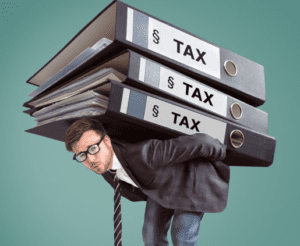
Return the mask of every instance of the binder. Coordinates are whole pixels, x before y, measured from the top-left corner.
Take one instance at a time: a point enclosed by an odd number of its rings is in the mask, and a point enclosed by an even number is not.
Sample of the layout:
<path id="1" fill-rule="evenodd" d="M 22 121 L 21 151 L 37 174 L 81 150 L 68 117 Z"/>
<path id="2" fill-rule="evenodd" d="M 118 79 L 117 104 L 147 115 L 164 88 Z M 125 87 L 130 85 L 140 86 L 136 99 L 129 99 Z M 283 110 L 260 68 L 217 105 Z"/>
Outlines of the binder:
<path id="1" fill-rule="evenodd" d="M 205 133 L 213 137 L 218 139 L 227 146 L 227 156 L 225 163 L 232 166 L 269 166 L 273 163 L 276 142 L 275 138 L 249 129 L 199 110 L 180 104 L 117 82 L 111 81 L 111 88 L 109 92 L 109 102 L 106 111 L 103 115 L 94 117 L 102 122 L 107 129 L 108 133 L 119 138 L 132 139 L 136 140 L 142 136 L 152 138 L 158 136 L 163 139 L 167 136 L 174 137 L 184 134 Z M 67 119 L 27 130 L 28 132 L 64 141 L 65 134 L 67 129 L 75 119 Z M 101 86 L 94 91 L 101 92 Z"/>
<path id="2" fill-rule="evenodd" d="M 33 107 L 38 108 L 43 107 L 49 104 L 51 104 L 78 94 L 94 87 L 96 87 L 103 83 L 109 79 L 116 81 L 123 81 L 126 77 L 122 74 L 111 68 L 104 68 L 100 69 L 96 72 L 79 78 L 58 88 L 54 87 L 52 91 L 34 100 L 32 100 L 27 104 Z"/>
<path id="3" fill-rule="evenodd" d="M 103 61 L 123 50 L 128 48 L 145 56 L 181 72 L 182 73 L 209 85 L 253 106 L 257 106 L 262 105 L 265 101 L 265 89 L 264 70 L 263 66 L 256 63 L 188 32 L 119 1 L 113 1 L 83 28 L 45 65 L 26 82 L 38 86 L 56 73 L 84 50 L 88 47 L 93 46 L 96 42 L 102 38 L 106 38 L 114 42 L 64 77 L 61 82 L 66 81 L 81 73 L 90 67 Z"/>
<path id="4" fill-rule="evenodd" d="M 111 68 L 123 74 L 125 78 L 122 83 L 130 85 L 149 92 L 178 102 L 198 109 L 198 108 L 238 124 L 245 126 L 262 133 L 267 134 L 268 130 L 268 114 L 263 111 L 225 94 L 203 83 L 193 79 L 137 53 L 130 50 L 127 50 L 122 52 L 103 64 L 89 69 L 85 74 L 64 84 L 63 88 L 79 80 L 105 69 Z M 59 90 L 59 87 L 53 87 L 52 94 Z M 40 101 L 36 99 L 29 103 L 29 105 L 35 105 L 34 101 Z M 48 94 L 51 94 L 50 90 Z"/>
<path id="5" fill-rule="evenodd" d="M 88 108 L 95 109 L 104 109 L 106 105 L 104 107 L 102 99 L 94 98 L 93 99 L 87 100 L 80 102 L 61 107 L 57 109 L 55 109 L 50 112 L 43 114 L 39 116 L 36 116 L 35 121 L 37 122 L 37 126 L 40 125 L 45 124 L 49 121 L 53 119 L 53 118 L 60 117 L 66 114 L 78 111 L 79 110 L 83 110 Z"/>
<path id="6" fill-rule="evenodd" d="M 105 108 L 107 107 L 108 99 L 108 98 L 95 92 L 91 90 L 88 90 L 88 91 L 71 97 L 60 101 L 49 106 L 45 107 L 40 110 L 37 111 L 32 114 L 35 117 L 40 117 L 43 115 L 50 114 L 59 109 L 73 105 L 77 103 L 86 102 L 90 100 L 95 100 L 100 102 L 103 106 Z"/>
<path id="7" fill-rule="evenodd" d="M 89 47 L 82 52 L 77 56 L 57 73 L 50 78 L 48 79 L 42 84 L 36 90 L 29 94 L 30 97 L 34 97 L 38 95 L 54 84 L 81 64 L 83 63 L 105 47 L 109 45 L 111 41 L 104 38 L 99 41 L 92 47 Z"/>

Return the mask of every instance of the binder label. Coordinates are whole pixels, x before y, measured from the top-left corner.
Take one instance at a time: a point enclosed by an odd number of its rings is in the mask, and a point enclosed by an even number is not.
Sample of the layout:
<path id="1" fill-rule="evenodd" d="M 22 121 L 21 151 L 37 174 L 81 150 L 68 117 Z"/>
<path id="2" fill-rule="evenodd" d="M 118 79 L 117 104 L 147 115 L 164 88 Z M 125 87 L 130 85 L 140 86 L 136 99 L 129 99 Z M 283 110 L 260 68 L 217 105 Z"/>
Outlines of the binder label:
<path id="1" fill-rule="evenodd" d="M 189 102 L 213 112 L 219 115 L 226 117 L 227 113 L 227 96 L 224 94 L 210 88 L 201 84 L 196 81 L 164 67 L 160 67 L 160 77 L 159 88 L 164 91 L 168 92 L 181 98 Z"/>
<path id="2" fill-rule="evenodd" d="M 132 9 L 128 8 L 127 15 L 127 27 L 126 40 L 134 43 L 157 53 L 165 56 L 178 62 L 179 61 L 184 64 L 197 70 L 205 73 L 216 78 L 220 79 L 220 49 L 216 46 L 208 43 L 177 29 Z"/>
<path id="3" fill-rule="evenodd" d="M 179 61 L 193 68 L 220 79 L 220 52 L 219 48 L 215 46 L 198 39 L 175 28 L 167 25 L 154 19 L 149 18 L 148 35 L 148 48 L 151 50 L 168 57 L 176 61 Z"/>
<path id="4" fill-rule="evenodd" d="M 175 130 L 182 132 L 186 134 L 205 133 L 211 136 L 211 137 L 219 139 L 221 143 L 224 143 L 226 128 L 226 123 L 219 121 L 189 110 L 182 108 L 152 97 L 147 96 L 144 116 L 144 120 L 153 123 Z"/>
<path id="5" fill-rule="evenodd" d="M 142 57 L 140 59 L 139 80 L 147 84 L 160 89 L 175 96 L 176 96 L 204 109 L 208 110 L 224 117 L 228 116 L 227 115 L 227 95 L 222 93 L 196 81 L 171 69 L 169 69 L 159 64 L 146 59 Z"/>

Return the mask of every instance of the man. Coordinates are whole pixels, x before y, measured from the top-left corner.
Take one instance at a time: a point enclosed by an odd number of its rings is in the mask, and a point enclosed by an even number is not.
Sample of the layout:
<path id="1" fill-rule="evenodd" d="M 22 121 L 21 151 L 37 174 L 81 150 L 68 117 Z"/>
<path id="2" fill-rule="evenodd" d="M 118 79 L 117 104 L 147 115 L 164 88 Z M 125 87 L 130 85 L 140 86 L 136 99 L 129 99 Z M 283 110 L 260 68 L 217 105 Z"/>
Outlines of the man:
<path id="1" fill-rule="evenodd" d="M 221 162 L 226 156 L 226 146 L 205 134 L 199 134 L 184 136 L 163 141 L 154 139 L 133 144 L 110 139 L 99 121 L 88 118 L 84 118 L 74 122 L 67 130 L 65 141 L 67 150 L 75 153 L 74 158 L 81 162 L 89 169 L 103 176 L 106 181 L 113 187 L 114 174 L 112 174 L 110 169 L 117 169 L 116 174 L 121 181 L 121 195 L 132 201 L 147 201 L 146 205 L 144 222 L 142 233 L 145 245 L 168 245 L 167 236 L 172 217 L 171 234 L 173 245 L 197 245 L 200 223 L 205 212 L 220 212 L 225 209 L 227 202 L 229 182 L 229 167 Z"/>

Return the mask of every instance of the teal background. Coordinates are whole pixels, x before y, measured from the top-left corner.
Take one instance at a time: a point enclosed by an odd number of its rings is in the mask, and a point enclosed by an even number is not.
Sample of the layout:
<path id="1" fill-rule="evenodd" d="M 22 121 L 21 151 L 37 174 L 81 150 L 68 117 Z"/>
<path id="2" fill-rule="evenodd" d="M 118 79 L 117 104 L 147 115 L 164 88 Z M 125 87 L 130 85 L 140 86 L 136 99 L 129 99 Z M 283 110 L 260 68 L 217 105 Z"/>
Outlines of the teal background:
<path id="1" fill-rule="evenodd" d="M 30 100 L 28 96 L 36 87 L 25 82 L 29 78 L 48 61 L 84 26 L 105 7 L 109 4 L 109 0 L 64 1 L 60 0 L 28 0 L 12 2 L 19 6 L 9 10 L 13 13 L 0 18 L 0 95 L 1 115 L 0 216 L 0 246 L 27 245 L 64 245 L 113 245 L 113 189 L 99 176 L 73 161 L 71 153 L 67 152 L 63 143 L 23 132 L 35 125 L 33 119 L 23 112 L 23 102 Z M 275 158 L 273 165 L 267 168 L 247 167 L 232 167 L 228 205 L 224 212 L 216 214 L 205 214 L 201 226 L 198 245 L 226 245 L 230 246 L 267 245 L 299 245 L 300 214 L 299 209 L 300 202 L 299 181 L 300 165 L 298 156 L 299 150 L 299 59 L 300 53 L 299 2 L 294 0 L 279 1 L 269 0 L 261 1 L 229 0 L 225 1 L 197 0 L 184 1 L 172 0 L 126 0 L 126 3 L 263 65 L 265 69 L 266 87 L 266 103 L 259 108 L 269 114 L 269 134 L 277 139 Z M 133 203 L 122 198 L 123 232 L 123 245 L 143 245 L 142 230 L 145 202 Z"/>

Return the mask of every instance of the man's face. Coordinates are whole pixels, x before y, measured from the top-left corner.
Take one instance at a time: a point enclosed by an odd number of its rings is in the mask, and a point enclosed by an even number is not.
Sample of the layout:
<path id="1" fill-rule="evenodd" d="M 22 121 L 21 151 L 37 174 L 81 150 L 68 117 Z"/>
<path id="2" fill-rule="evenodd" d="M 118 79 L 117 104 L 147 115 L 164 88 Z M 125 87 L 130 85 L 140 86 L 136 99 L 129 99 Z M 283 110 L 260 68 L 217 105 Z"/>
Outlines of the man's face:
<path id="1" fill-rule="evenodd" d="M 113 161 L 113 151 L 110 138 L 106 135 L 104 139 L 101 142 L 99 146 L 100 147 L 100 151 L 94 155 L 87 153 L 87 158 L 83 163 L 87 168 L 93 171 L 98 174 L 102 174 L 104 173 L 109 169 L 111 169 Z M 95 144 L 99 142 L 101 138 L 102 137 L 95 132 L 96 131 L 90 130 L 84 133 L 73 149 L 73 151 L 76 155 L 83 151 L 87 151 L 88 147 Z"/>

